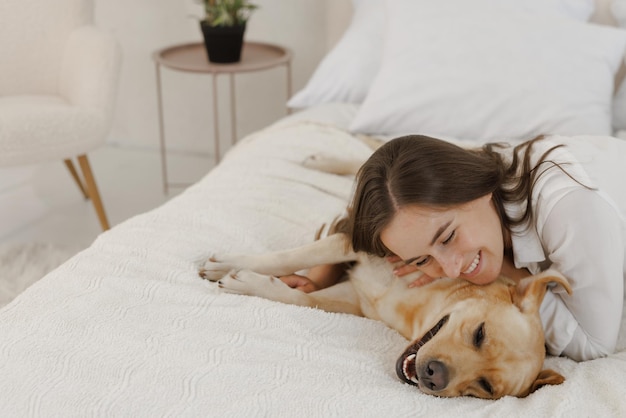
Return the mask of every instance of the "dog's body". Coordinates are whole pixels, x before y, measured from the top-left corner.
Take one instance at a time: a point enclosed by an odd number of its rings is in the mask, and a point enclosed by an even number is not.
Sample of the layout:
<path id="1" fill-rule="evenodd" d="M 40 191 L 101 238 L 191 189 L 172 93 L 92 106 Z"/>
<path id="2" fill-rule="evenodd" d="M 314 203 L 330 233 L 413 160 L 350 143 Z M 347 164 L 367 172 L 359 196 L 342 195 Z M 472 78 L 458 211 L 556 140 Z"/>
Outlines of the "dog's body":
<path id="1" fill-rule="evenodd" d="M 340 232 L 302 247 L 264 255 L 231 255 L 211 258 L 200 272 L 202 277 L 219 282 L 220 288 L 227 292 L 257 296 L 285 303 L 319 308 L 328 311 L 355 314 L 382 321 L 413 342 L 398 359 L 395 371 L 404 382 L 416 385 L 424 392 L 440 396 L 458 396 L 467 395 L 485 398 L 497 398 L 505 395 L 524 396 L 545 384 L 559 384 L 565 379 L 553 370 L 542 370 L 545 354 L 543 330 L 538 311 L 549 282 L 556 282 L 570 292 L 569 284 L 558 272 L 550 271 L 527 278 L 515 284 L 502 278 L 488 285 L 480 286 L 458 279 L 442 278 L 419 288 L 409 288 L 408 284 L 418 277 L 419 272 L 399 277 L 393 275 L 393 266 L 384 259 L 352 251 L 348 237 Z M 319 265 L 355 262 L 348 272 L 348 280 L 319 291 L 307 293 L 291 288 L 277 278 Z M 308 167 L 337 174 L 355 174 L 363 161 L 344 161 L 317 155 L 304 162 Z M 380 144 L 369 138 L 365 143 L 374 148 Z"/>
<path id="2" fill-rule="evenodd" d="M 505 395 L 524 396 L 543 385 L 561 383 L 564 377 L 551 370 L 542 370 L 545 354 L 543 332 L 538 310 L 549 282 L 556 282 L 569 290 L 568 282 L 558 273 L 551 271 L 527 278 L 515 285 L 502 278 L 487 286 L 478 286 L 462 280 L 443 278 L 419 288 L 408 288 L 407 284 L 414 280 L 419 272 L 399 278 L 392 273 L 393 266 L 384 259 L 348 250 L 348 240 L 344 234 L 335 234 L 303 247 L 264 255 L 229 255 L 208 261 L 200 272 L 203 277 L 215 281 L 227 292 L 257 296 L 285 303 L 313 307 L 329 311 L 355 314 L 382 321 L 413 342 L 399 359 L 396 367 L 399 377 L 409 383 L 416 384 L 424 392 L 441 396 L 459 396 L 468 395 L 485 398 L 497 398 Z M 356 262 L 349 272 L 349 280 L 316 292 L 306 293 L 291 288 L 276 277 L 290 274 L 316 265 L 348 262 Z"/>

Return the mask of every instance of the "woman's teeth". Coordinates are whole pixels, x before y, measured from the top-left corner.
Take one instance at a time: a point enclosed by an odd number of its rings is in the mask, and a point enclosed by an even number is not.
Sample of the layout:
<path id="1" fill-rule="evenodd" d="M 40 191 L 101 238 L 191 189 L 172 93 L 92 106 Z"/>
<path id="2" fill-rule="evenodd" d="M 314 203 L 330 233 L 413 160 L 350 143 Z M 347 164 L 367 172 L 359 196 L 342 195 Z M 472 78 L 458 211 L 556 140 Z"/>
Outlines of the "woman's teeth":
<path id="1" fill-rule="evenodd" d="M 480 251 L 475 257 L 471 264 L 467 270 L 462 273 L 465 274 L 471 274 L 475 270 L 479 263 L 481 258 L 480 253 Z"/>

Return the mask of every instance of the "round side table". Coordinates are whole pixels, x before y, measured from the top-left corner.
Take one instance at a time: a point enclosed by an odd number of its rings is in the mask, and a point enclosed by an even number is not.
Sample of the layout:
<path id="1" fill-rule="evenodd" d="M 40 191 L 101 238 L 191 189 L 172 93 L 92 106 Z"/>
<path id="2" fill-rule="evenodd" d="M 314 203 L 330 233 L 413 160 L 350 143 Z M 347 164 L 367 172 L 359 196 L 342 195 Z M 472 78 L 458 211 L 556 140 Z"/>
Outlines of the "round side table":
<path id="1" fill-rule="evenodd" d="M 236 128 L 235 75 L 239 73 L 252 72 L 264 70 L 282 66 L 286 67 L 287 99 L 291 96 L 291 64 L 292 52 L 287 48 L 272 44 L 259 42 L 244 42 L 241 58 L 240 62 L 224 64 L 212 63 L 208 61 L 207 54 L 203 43 L 190 43 L 170 46 L 156 51 L 151 55 L 156 65 L 157 92 L 161 156 L 164 191 L 167 195 L 170 186 L 183 186 L 183 185 L 169 183 L 167 173 L 166 151 L 164 129 L 163 105 L 161 75 L 161 66 L 178 71 L 192 73 L 206 73 L 212 75 L 212 99 L 214 134 L 215 162 L 218 163 L 220 158 L 217 75 L 226 73 L 229 77 L 231 130 L 232 134 L 232 145 L 237 141 Z"/>

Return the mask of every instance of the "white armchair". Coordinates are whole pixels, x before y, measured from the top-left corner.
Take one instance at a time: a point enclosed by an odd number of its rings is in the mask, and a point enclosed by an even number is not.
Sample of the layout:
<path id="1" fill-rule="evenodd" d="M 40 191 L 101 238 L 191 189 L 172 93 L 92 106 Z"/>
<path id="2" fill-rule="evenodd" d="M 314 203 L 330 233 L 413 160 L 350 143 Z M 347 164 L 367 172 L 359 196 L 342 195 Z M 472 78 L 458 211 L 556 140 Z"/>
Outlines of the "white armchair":
<path id="1" fill-rule="evenodd" d="M 103 144 L 110 128 L 121 60 L 120 46 L 111 35 L 97 29 L 93 24 L 93 0 L 0 0 L 0 166 L 36 163 L 49 160 L 63 160 L 85 197 L 91 199 L 103 230 L 109 229 L 109 224 L 86 154 Z M 81 179 L 72 161 L 76 157 L 83 175 Z"/>

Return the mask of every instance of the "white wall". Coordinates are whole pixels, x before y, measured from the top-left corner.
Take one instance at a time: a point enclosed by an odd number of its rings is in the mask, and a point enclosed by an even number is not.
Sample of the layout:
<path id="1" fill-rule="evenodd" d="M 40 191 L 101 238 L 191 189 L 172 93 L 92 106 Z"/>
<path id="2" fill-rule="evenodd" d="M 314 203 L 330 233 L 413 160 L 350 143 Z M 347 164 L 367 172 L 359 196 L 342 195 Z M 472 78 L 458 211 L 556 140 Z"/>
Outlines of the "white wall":
<path id="1" fill-rule="evenodd" d="M 170 45 L 185 42 L 200 42 L 202 38 L 196 17 L 201 15 L 202 7 L 194 0 L 94 0 L 96 24 L 114 34 L 120 42 L 123 52 L 123 64 L 115 115 L 108 142 L 125 147 L 156 149 L 159 142 L 155 66 L 150 56 L 154 50 Z M 351 15 L 351 0 L 254 0 L 260 7 L 249 21 L 246 39 L 276 43 L 290 48 L 293 52 L 292 77 L 294 93 L 304 85 L 325 53 L 341 35 Z M 163 69 L 162 74 L 166 129 L 169 150 L 211 153 L 213 141 L 211 89 L 211 76 L 179 73 Z M 264 127 L 285 114 L 286 84 L 284 67 L 262 72 L 237 76 L 238 131 L 239 137 Z M 46 211 L 46 204 L 37 194 L 31 183 L 37 166 L 0 168 L 0 238 L 41 216 Z M 227 79 L 223 76 L 218 87 L 220 94 L 220 135 L 225 147 L 231 139 Z"/>
<path id="2" fill-rule="evenodd" d="M 123 65 L 114 123 L 109 138 L 110 143 L 143 148 L 156 148 L 158 144 L 158 125 L 155 68 L 151 55 L 153 51 L 168 45 L 202 40 L 197 18 L 202 12 L 202 6 L 194 0 L 96 0 L 96 24 L 114 33 L 123 48 Z M 246 39 L 276 43 L 290 48 L 294 55 L 292 66 L 293 93 L 303 86 L 328 48 L 340 35 L 350 10 L 350 0 L 255 0 L 259 7 L 248 22 Z M 210 75 L 184 73 L 163 69 L 162 74 L 167 147 L 173 150 L 208 152 L 212 151 L 213 129 Z M 285 114 L 286 88 L 285 69 L 282 67 L 261 72 L 240 75 L 236 77 L 238 132 L 239 138 L 263 127 Z M 230 129 L 228 85 L 227 76 L 220 76 L 218 88 L 220 95 L 220 135 L 225 146 L 229 143 L 231 135 Z"/>

